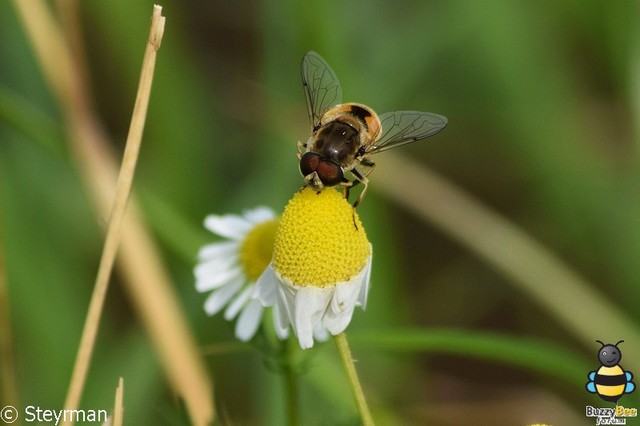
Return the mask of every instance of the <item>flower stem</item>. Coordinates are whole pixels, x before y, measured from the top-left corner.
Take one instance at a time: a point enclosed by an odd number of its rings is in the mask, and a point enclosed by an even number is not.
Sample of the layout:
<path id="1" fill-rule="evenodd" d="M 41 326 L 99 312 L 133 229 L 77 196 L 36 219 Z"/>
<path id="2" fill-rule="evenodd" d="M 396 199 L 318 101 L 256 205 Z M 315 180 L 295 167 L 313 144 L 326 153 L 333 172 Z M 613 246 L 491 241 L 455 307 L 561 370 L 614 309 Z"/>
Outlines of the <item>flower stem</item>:
<path id="1" fill-rule="evenodd" d="M 362 387 L 358 378 L 354 363 L 345 333 L 344 332 L 334 336 L 334 339 L 344 368 L 355 398 L 357 406 L 363 425 L 370 426 L 374 425 L 372 417 L 366 402 Z"/>
<path id="2" fill-rule="evenodd" d="M 287 413 L 290 426 L 298 426 L 300 423 L 298 406 L 299 402 L 298 393 L 298 373 L 295 361 L 295 353 L 297 342 L 295 339 L 288 339 L 285 343 L 286 347 L 285 376 L 285 381 L 288 413 Z"/>

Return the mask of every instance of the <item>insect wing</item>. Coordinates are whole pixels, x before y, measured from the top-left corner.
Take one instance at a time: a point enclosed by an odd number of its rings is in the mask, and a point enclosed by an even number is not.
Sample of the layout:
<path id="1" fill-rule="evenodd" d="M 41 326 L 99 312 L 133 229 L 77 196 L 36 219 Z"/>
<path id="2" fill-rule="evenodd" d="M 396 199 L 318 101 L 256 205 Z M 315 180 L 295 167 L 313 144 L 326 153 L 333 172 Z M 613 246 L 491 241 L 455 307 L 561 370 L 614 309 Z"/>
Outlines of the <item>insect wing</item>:
<path id="1" fill-rule="evenodd" d="M 372 154 L 430 137 L 443 129 L 447 124 L 447 118 L 437 114 L 425 112 L 413 111 L 396 111 L 382 114 L 379 116 L 382 126 L 383 133 L 381 137 L 376 141 L 366 150 L 367 154 Z"/>
<path id="2" fill-rule="evenodd" d="M 342 99 L 342 90 L 338 79 L 335 73 L 322 57 L 315 52 L 311 51 L 304 56 L 301 66 L 301 72 L 303 85 L 307 101 L 308 112 L 312 127 L 316 128 L 324 112 L 330 107 L 340 103 Z"/>

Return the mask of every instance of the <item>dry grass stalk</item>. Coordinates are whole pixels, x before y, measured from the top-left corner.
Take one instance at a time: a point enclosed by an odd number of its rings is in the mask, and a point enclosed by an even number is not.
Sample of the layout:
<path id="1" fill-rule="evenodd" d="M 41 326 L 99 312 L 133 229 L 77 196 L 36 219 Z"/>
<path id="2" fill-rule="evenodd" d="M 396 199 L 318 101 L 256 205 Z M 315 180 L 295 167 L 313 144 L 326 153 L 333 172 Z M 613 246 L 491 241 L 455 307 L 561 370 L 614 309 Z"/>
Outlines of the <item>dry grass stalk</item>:
<path id="1" fill-rule="evenodd" d="M 164 18 L 160 16 L 161 9 L 155 8 L 148 43 L 144 58 L 139 86 L 124 154 L 116 188 L 115 197 L 112 208 L 106 236 L 93 293 L 91 299 L 67 396 L 64 406 L 66 410 L 77 410 L 85 384 L 98 330 L 111 273 L 119 245 L 122 227 L 122 223 L 131 189 L 140 147 L 154 72 L 156 52 L 160 44 L 164 27 Z"/>
<path id="2" fill-rule="evenodd" d="M 193 337 L 175 295 L 168 274 L 161 261 L 159 252 L 144 224 L 133 197 L 129 203 L 129 210 L 122 224 L 119 262 L 127 291 L 151 338 L 172 388 L 184 401 L 193 424 L 200 425 L 208 424 L 214 419 L 213 390 Z M 101 215 L 106 216 L 111 209 L 116 166 L 106 137 L 91 106 L 89 91 L 83 84 L 85 80 L 79 73 L 84 67 L 73 65 L 74 56 L 70 52 L 62 34 L 44 3 L 37 0 L 15 0 L 14 4 L 22 19 L 44 73 L 59 101 L 66 117 L 71 149 L 97 210 Z M 159 34 L 153 30 L 150 38 L 156 38 Z"/>
<path id="3" fill-rule="evenodd" d="M 112 416 L 113 420 L 112 425 L 115 426 L 123 426 L 124 410 L 123 404 L 124 382 L 123 377 L 119 378 L 118 386 L 116 390 L 115 397 L 114 410 Z"/>
<path id="4" fill-rule="evenodd" d="M 2 234 L 0 229 L 0 401 L 5 405 L 19 406 L 15 372 L 15 362 L 13 350 L 13 342 L 11 328 L 11 319 L 8 286 L 6 278 L 6 271 L 4 267 L 3 246 Z"/>

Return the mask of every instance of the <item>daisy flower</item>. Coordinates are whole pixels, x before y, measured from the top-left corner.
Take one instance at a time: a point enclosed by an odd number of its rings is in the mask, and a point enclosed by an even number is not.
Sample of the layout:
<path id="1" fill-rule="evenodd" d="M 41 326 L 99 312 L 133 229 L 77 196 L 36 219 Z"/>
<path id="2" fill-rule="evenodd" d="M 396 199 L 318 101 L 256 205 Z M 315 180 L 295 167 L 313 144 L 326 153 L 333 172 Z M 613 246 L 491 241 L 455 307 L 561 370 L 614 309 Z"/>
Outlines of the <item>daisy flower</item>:
<path id="1" fill-rule="evenodd" d="M 197 291 L 202 293 L 211 292 L 204 303 L 204 311 L 211 316 L 216 314 L 226 307 L 223 318 L 230 321 L 236 318 L 235 335 L 240 341 L 248 341 L 254 336 L 262 319 L 264 308 L 258 300 L 252 298 L 256 281 L 264 271 L 271 259 L 275 232 L 278 221 L 273 211 L 264 207 L 259 207 L 252 210 L 247 210 L 241 215 L 208 215 L 203 224 L 209 231 L 227 240 L 209 244 L 201 248 L 198 256 L 199 262 L 194 270 L 196 281 L 195 286 Z M 276 334 L 281 338 L 287 337 L 287 328 L 276 326 Z"/>
<path id="2" fill-rule="evenodd" d="M 307 187 L 294 195 L 286 207 L 275 232 L 275 242 L 271 261 L 258 281 L 255 296 L 266 306 L 275 306 L 280 326 L 291 325 L 303 350 L 312 347 L 315 340 L 329 334 L 334 335 L 342 333 L 350 323 L 355 306 L 365 308 L 370 279 L 372 249 L 356 211 L 335 188 L 326 188 L 319 192 Z"/>

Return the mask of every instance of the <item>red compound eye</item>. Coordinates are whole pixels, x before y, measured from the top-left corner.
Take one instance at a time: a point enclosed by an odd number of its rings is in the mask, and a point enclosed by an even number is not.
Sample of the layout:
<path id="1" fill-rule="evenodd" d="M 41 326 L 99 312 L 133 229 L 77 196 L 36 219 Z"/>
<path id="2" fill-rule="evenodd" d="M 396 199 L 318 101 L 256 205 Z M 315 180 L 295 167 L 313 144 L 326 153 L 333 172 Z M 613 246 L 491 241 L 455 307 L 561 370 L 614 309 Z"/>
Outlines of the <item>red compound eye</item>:
<path id="1" fill-rule="evenodd" d="M 343 173 L 341 167 L 335 163 L 328 161 L 322 160 L 318 165 L 316 171 L 320 179 L 325 186 L 334 186 L 338 184 L 343 181 Z"/>
<path id="2" fill-rule="evenodd" d="M 315 172 L 324 186 L 333 186 L 337 185 L 344 180 L 344 177 L 342 169 L 339 165 L 331 161 L 323 159 L 321 155 L 313 152 L 307 152 L 300 158 L 299 167 L 302 174 L 305 177 Z"/>
<path id="3" fill-rule="evenodd" d="M 300 171 L 303 176 L 307 176 L 312 173 L 316 171 L 321 160 L 320 156 L 318 154 L 311 152 L 307 152 L 301 157 L 299 164 Z"/>

